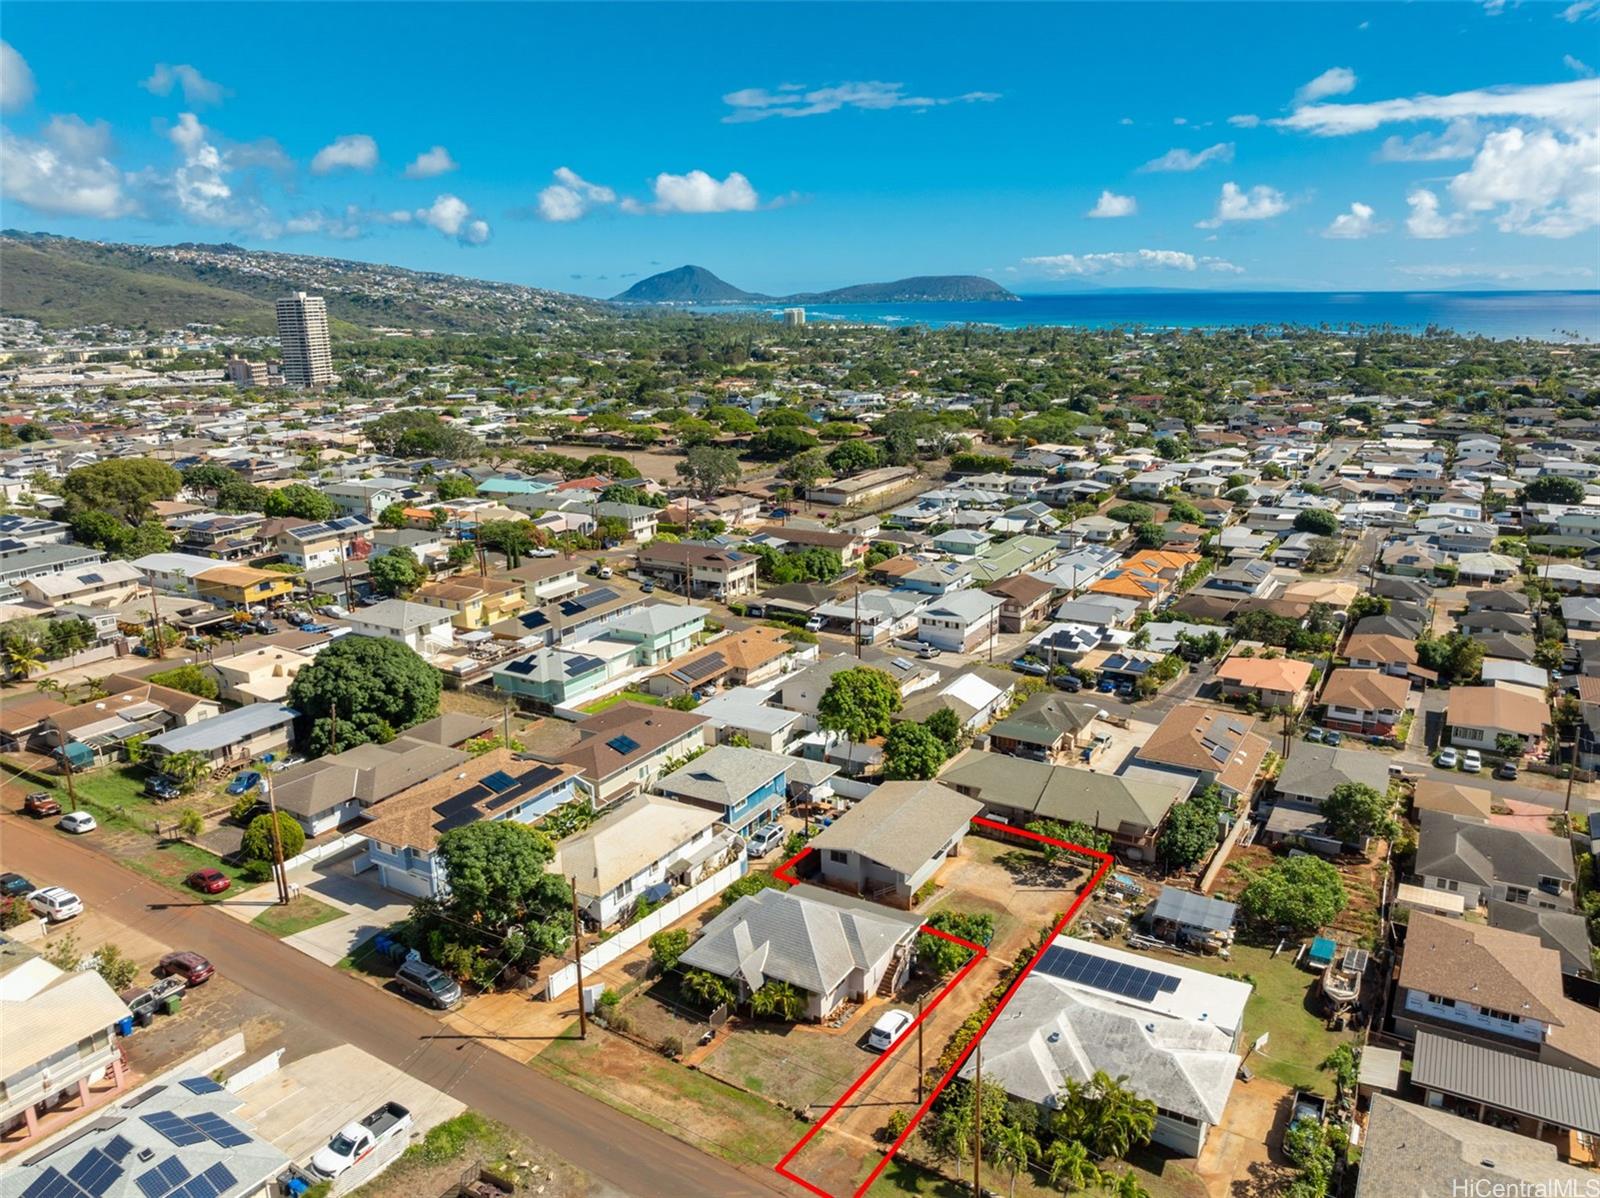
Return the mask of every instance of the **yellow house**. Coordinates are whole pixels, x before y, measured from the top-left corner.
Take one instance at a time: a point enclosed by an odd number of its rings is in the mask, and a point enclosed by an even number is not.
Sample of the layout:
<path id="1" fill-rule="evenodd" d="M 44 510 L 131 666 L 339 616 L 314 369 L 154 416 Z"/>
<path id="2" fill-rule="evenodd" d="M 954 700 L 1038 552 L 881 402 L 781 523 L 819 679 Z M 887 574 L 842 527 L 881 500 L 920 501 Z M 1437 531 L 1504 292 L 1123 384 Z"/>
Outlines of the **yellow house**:
<path id="1" fill-rule="evenodd" d="M 528 606 L 522 582 L 516 580 L 487 578 L 470 575 L 464 575 L 423 585 L 412 595 L 415 602 L 441 607 L 452 612 L 452 624 L 459 631 L 473 631 L 522 614 Z"/>
<path id="2" fill-rule="evenodd" d="M 257 569 L 245 566 L 222 566 L 196 574 L 193 578 L 198 594 L 213 601 L 238 607 L 269 603 L 294 591 L 293 577 L 280 572 Z"/>

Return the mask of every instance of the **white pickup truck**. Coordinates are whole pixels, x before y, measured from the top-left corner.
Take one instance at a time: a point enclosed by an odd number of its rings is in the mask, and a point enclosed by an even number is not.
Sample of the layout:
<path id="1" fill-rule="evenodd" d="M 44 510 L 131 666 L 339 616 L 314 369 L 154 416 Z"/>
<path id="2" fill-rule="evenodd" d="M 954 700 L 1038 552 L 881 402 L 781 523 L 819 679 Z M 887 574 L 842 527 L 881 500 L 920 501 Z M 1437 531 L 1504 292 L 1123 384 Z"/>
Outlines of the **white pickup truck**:
<path id="1" fill-rule="evenodd" d="M 349 1123 L 333 1136 L 327 1146 L 317 1152 L 311 1159 L 309 1170 L 313 1176 L 323 1179 L 335 1179 L 368 1156 L 383 1142 L 406 1135 L 413 1122 L 411 1112 L 399 1103 L 388 1102 L 358 1122 Z"/>

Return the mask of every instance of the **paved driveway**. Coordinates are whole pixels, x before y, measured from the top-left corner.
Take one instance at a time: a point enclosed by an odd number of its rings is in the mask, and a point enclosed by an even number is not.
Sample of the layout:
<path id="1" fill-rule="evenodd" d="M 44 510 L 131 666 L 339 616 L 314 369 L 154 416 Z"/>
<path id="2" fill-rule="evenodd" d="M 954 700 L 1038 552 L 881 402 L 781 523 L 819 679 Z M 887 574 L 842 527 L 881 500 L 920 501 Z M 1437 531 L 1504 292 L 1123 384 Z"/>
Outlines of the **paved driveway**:
<path id="1" fill-rule="evenodd" d="M 284 942 L 325 964 L 335 965 L 373 935 L 407 916 L 411 907 L 411 901 L 376 884 L 376 871 L 358 875 L 353 872 L 354 853 L 337 859 L 295 869 L 288 874 L 291 886 L 346 914 L 318 926 L 285 938 Z M 248 923 L 276 901 L 276 887 L 269 882 L 218 905 L 240 921 Z"/>

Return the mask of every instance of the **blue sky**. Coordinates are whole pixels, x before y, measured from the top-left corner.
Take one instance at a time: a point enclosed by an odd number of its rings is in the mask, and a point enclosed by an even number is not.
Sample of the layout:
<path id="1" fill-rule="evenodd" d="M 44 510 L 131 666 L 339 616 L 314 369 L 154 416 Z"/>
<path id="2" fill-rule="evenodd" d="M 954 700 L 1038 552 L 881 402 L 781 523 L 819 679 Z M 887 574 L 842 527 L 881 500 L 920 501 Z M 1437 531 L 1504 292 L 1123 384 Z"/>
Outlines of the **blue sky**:
<path id="1" fill-rule="evenodd" d="M 359 4 L 84 5 L 6 2 L 0 58 L 0 216 L 6 226 L 133 242 L 215 241 L 384 262 L 606 295 L 653 271 L 692 261 L 748 289 L 777 293 L 929 273 L 981 273 L 1023 293 L 1095 287 L 1380 289 L 1594 287 L 1600 244 L 1600 1 L 1447 3 L 657 5 Z"/>

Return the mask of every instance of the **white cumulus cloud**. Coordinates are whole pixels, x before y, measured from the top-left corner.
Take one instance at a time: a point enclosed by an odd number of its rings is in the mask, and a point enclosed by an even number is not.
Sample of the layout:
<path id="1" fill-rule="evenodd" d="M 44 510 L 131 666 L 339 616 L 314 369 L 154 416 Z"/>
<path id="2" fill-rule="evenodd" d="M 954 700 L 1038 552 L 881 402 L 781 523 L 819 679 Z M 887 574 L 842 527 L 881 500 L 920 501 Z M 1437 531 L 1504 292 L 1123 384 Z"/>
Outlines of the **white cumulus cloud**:
<path id="1" fill-rule="evenodd" d="M 1309 104 L 1272 123 L 1280 126 L 1326 136 L 1338 136 L 1371 131 L 1386 124 L 1431 121 L 1447 122 L 1463 119 L 1506 119 L 1527 118 L 1548 121 L 1568 130 L 1592 126 L 1600 99 L 1600 80 L 1577 80 L 1551 84 L 1476 89 L 1440 96 L 1426 95 L 1365 103 Z"/>
<path id="2" fill-rule="evenodd" d="M 1236 114 L 1227 118 L 1227 123 L 1232 126 L 1240 128 L 1255 128 L 1261 124 L 1261 118 L 1254 114 Z"/>
<path id="3" fill-rule="evenodd" d="M 1090 218 L 1118 218 L 1134 215 L 1137 211 L 1137 203 L 1135 197 L 1113 193 L 1110 189 L 1102 191 L 1095 206 L 1084 215 Z"/>
<path id="4" fill-rule="evenodd" d="M 141 87 L 157 96 L 169 96 L 175 88 L 181 91 L 184 101 L 192 106 L 204 106 L 219 104 L 227 93 L 221 85 L 204 77 L 198 69 L 188 64 L 170 65 L 166 63 L 157 63 L 150 77 L 141 82 Z"/>
<path id="5" fill-rule="evenodd" d="M 320 175 L 343 169 L 370 171 L 378 162 L 378 146 L 371 136 L 363 134 L 341 135 L 317 152 L 311 163 L 312 172 Z"/>
<path id="6" fill-rule="evenodd" d="M 1375 218 L 1375 210 L 1369 205 L 1359 202 L 1352 202 L 1349 211 L 1338 215 L 1323 232 L 1322 237 L 1334 239 L 1361 239 L 1367 237 L 1380 230 Z"/>
<path id="7" fill-rule="evenodd" d="M 653 200 L 643 201 L 630 198 L 622 201 L 623 210 L 632 213 L 674 213 L 697 214 L 755 210 L 761 206 L 759 195 L 744 174 L 734 171 L 720 181 L 703 170 L 693 170 L 685 174 L 659 173 L 652 182 Z"/>
<path id="8" fill-rule="evenodd" d="M 1450 122 L 1439 134 L 1420 133 L 1408 138 L 1393 134 L 1384 141 L 1377 154 L 1377 160 L 1388 162 L 1419 161 L 1439 161 L 1471 158 L 1476 154 L 1483 132 L 1474 118 L 1461 118 Z"/>
<path id="9" fill-rule="evenodd" d="M 1266 185 L 1257 185 L 1246 191 L 1230 180 L 1223 184 L 1214 216 L 1198 223 L 1196 227 L 1215 228 L 1230 222 L 1265 220 L 1281 215 L 1291 206 L 1282 191 Z"/>
<path id="10" fill-rule="evenodd" d="M 1410 210 L 1407 220 L 1407 231 L 1412 237 L 1420 239 L 1442 239 L 1460 235 L 1470 230 L 1472 226 L 1471 218 L 1461 213 L 1447 214 L 1441 213 L 1438 195 L 1426 188 L 1418 188 L 1407 194 L 1407 203 Z"/>
<path id="11" fill-rule="evenodd" d="M 420 179 L 431 178 L 457 170 L 458 166 L 445 146 L 436 145 L 418 155 L 404 170 L 404 177 L 411 179 Z M 377 154 L 374 146 L 374 160 Z"/>
<path id="12" fill-rule="evenodd" d="M 1223 273 L 1243 273 L 1242 268 L 1223 259 L 1212 257 L 1199 257 L 1183 251 L 1140 249 L 1133 251 L 1049 255 L 1024 258 L 1022 264 L 1037 268 L 1050 277 L 1059 278 L 1093 276 L 1124 270 L 1141 269 L 1193 272 L 1201 269 Z"/>
<path id="13" fill-rule="evenodd" d="M 1498 230 L 1556 238 L 1566 238 L 1600 225 L 1600 129 L 1567 139 L 1548 129 L 1526 130 L 1514 127 L 1488 135 L 1468 171 L 1452 179 L 1448 188 L 1453 199 L 1467 212 L 1494 212 Z"/>
<path id="14" fill-rule="evenodd" d="M 733 110 L 723 117 L 724 123 L 745 123 L 774 117 L 797 118 L 828 114 L 847 108 L 872 111 L 906 108 L 921 110 L 957 104 L 995 101 L 1001 97 L 997 92 L 975 91 L 947 97 L 907 94 L 903 82 L 857 81 L 816 88 L 795 84 L 784 84 L 775 89 L 745 88 L 725 94 L 722 100 Z"/>
<path id="15" fill-rule="evenodd" d="M 609 187 L 588 181 L 564 165 L 553 173 L 556 181 L 539 192 L 535 214 L 541 219 L 552 222 L 565 222 L 579 219 L 594 207 L 614 203 L 616 198 L 615 192 Z"/>
<path id="16" fill-rule="evenodd" d="M 1354 90 L 1358 79 L 1350 68 L 1334 67 L 1325 71 L 1298 89 L 1295 96 L 1296 103 L 1301 104 L 1311 103 L 1328 97 L 1347 94 Z"/>
<path id="17" fill-rule="evenodd" d="M 481 245 L 489 239 L 491 229 L 484 220 L 473 217 L 471 208 L 465 201 L 454 195 L 446 193 L 438 196 L 430 207 L 417 210 L 415 216 L 418 221 L 449 237 L 453 237 L 463 245 Z"/>
<path id="18" fill-rule="evenodd" d="M 1233 161 L 1234 143 L 1218 143 L 1197 152 L 1181 148 L 1174 148 L 1163 155 L 1146 163 L 1138 169 L 1142 172 L 1187 172 L 1197 170 L 1213 162 L 1227 163 Z"/>
<path id="19" fill-rule="evenodd" d="M 112 143 L 110 128 L 104 121 L 91 124 L 74 115 L 58 115 L 51 118 L 38 139 L 15 136 L 0 138 L 0 194 L 43 214 L 111 218 L 131 214 L 137 207 L 126 193 L 124 173 L 111 161 Z"/>
<path id="20" fill-rule="evenodd" d="M 33 99 L 36 89 L 34 77 L 29 66 L 21 54 L 8 43 L 0 39 L 0 111 L 14 111 L 26 107 Z"/>

